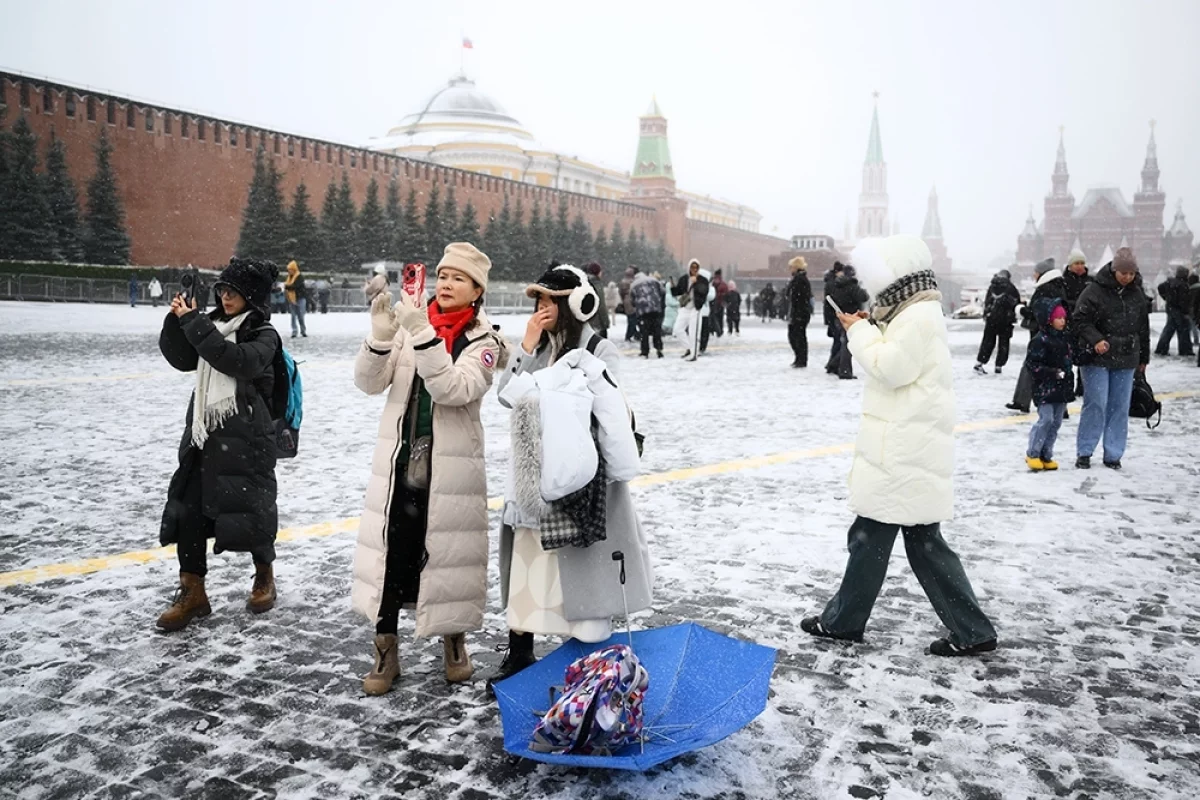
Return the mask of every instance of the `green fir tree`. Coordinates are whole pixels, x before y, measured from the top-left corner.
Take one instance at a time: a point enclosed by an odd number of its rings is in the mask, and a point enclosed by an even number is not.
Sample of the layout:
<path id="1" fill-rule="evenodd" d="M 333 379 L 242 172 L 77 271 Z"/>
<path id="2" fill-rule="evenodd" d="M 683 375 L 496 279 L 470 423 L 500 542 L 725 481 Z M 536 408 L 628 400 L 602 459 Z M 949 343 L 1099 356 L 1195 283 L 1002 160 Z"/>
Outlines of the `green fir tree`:
<path id="1" fill-rule="evenodd" d="M 455 240 L 470 243 L 481 249 L 480 229 L 476 209 L 469 197 L 460 215 L 458 229 L 455 236 Z"/>
<path id="2" fill-rule="evenodd" d="M 247 204 L 244 211 L 237 249 L 238 255 L 246 258 L 267 259 L 283 265 L 288 254 L 289 226 L 283 198 L 281 183 L 282 177 L 277 170 L 273 159 L 266 156 L 265 148 L 260 146 L 255 155 L 254 171 L 249 189 Z"/>
<path id="3" fill-rule="evenodd" d="M 625 246 L 624 232 L 618 220 L 614 220 L 608 242 L 608 258 L 613 269 L 623 269 L 633 262 Z"/>
<path id="4" fill-rule="evenodd" d="M 593 241 L 590 227 L 584 218 L 581 212 L 577 212 L 570 229 L 569 243 L 564 257 L 555 256 L 558 260 L 568 263 L 586 263 L 592 259 Z M 599 262 L 604 265 L 603 261 Z"/>
<path id="5" fill-rule="evenodd" d="M 45 191 L 60 259 L 67 262 L 78 263 L 84 259 L 83 241 L 77 190 L 68 170 L 65 144 L 52 133 L 46 160 Z"/>
<path id="6" fill-rule="evenodd" d="M 569 210 L 566 194 L 559 196 L 557 214 L 550 227 L 548 260 L 558 260 L 565 263 L 569 262 L 572 257 L 577 258 L 583 253 L 579 250 L 574 250 L 575 240 L 575 233 L 571 227 L 568 216 Z"/>
<path id="7" fill-rule="evenodd" d="M 623 266 L 614 262 L 610 258 L 610 252 L 609 241 L 604 227 L 597 229 L 588 260 L 591 261 L 596 261 L 604 265 L 610 265 L 610 272 L 619 272 L 623 274 L 624 268 Z"/>
<path id="8" fill-rule="evenodd" d="M 94 264 L 119 265 L 129 264 L 131 241 L 125 227 L 124 212 L 111 162 L 112 146 L 105 131 L 101 128 L 101 135 L 96 147 L 96 169 L 87 187 L 87 213 L 85 223 L 84 250 L 86 262 Z"/>
<path id="9" fill-rule="evenodd" d="M 627 238 L 625 248 L 625 253 L 628 263 L 638 266 L 641 271 L 652 271 L 652 266 L 646 256 L 642 249 L 638 238 L 633 227 L 630 227 Z"/>
<path id="10" fill-rule="evenodd" d="M 512 259 L 513 271 L 513 278 L 520 280 L 535 280 L 543 271 L 545 265 L 537 265 L 532 259 L 529 235 L 529 231 L 524 220 L 524 207 L 522 198 L 518 196 L 512 210 L 512 215 L 509 221 L 509 246 Z"/>
<path id="11" fill-rule="evenodd" d="M 547 225 L 548 219 L 543 216 L 540 198 L 535 197 L 527 229 L 527 239 L 529 263 L 534 267 L 543 268 L 550 260 L 550 249 Z"/>
<path id="12" fill-rule="evenodd" d="M 400 231 L 403 225 L 403 214 L 398 181 L 394 175 L 389 180 L 386 195 L 386 203 L 384 213 L 384 232 L 385 236 L 384 249 L 384 260 L 393 261 L 397 259 L 397 245 Z"/>
<path id="13" fill-rule="evenodd" d="M 514 275 L 513 264 L 513 255 L 511 250 L 509 237 L 511 221 L 511 210 L 508 197 L 506 194 L 500 213 L 490 217 L 484 234 L 485 250 L 492 262 L 495 278 L 499 280 L 512 280 Z"/>
<path id="14" fill-rule="evenodd" d="M 417 194 L 415 187 L 411 187 L 404 205 L 403 220 L 397 235 L 396 257 L 397 261 L 408 262 L 420 260 L 425 250 L 424 229 L 420 219 Z"/>
<path id="15" fill-rule="evenodd" d="M 53 221 L 47 197 L 46 183 L 37 172 L 37 138 L 23 116 L 17 119 L 10 132 L 0 133 L 0 187 L 0 256 L 17 260 L 58 260 L 59 254 Z"/>
<path id="16" fill-rule="evenodd" d="M 368 185 L 365 201 L 358 219 L 358 242 L 357 255 L 362 262 L 369 262 L 383 260 L 387 252 L 387 233 L 384 212 L 379 202 L 377 181 L 373 176 Z"/>
<path id="17" fill-rule="evenodd" d="M 336 271 L 356 271 L 361 263 L 357 253 L 356 212 L 350 188 L 348 174 L 343 172 L 341 181 L 335 189 L 332 184 L 326 198 L 321 221 L 322 234 L 325 239 L 327 257 L 326 268 Z"/>
<path id="18" fill-rule="evenodd" d="M 424 213 L 424 235 L 425 245 L 424 254 L 421 260 L 428 264 L 437 264 L 444 249 L 446 241 L 446 233 L 442 223 L 442 212 L 440 183 L 435 180 L 427 197 Z"/>
<path id="19" fill-rule="evenodd" d="M 318 220 L 309 206 L 309 195 L 303 180 L 296 188 L 288 215 L 287 260 L 296 260 L 311 270 L 327 271 L 328 265 L 323 249 L 323 241 Z M 286 262 L 282 262 L 278 264 L 281 268 Z"/>
<path id="20" fill-rule="evenodd" d="M 454 185 L 449 183 L 443 205 L 441 222 L 445 239 L 444 244 L 448 244 L 452 241 L 460 241 L 456 237 L 459 225 L 459 213 Z M 438 251 L 439 260 L 444 248 Z"/>

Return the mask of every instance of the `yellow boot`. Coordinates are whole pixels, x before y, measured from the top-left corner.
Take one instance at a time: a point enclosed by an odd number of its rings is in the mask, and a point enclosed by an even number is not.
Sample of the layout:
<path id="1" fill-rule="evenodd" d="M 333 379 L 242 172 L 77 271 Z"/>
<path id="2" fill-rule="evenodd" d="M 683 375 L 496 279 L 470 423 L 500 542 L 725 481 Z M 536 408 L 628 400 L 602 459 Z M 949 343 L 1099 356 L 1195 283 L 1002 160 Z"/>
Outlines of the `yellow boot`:
<path id="1" fill-rule="evenodd" d="M 1045 464 L 1040 458 L 1030 457 L 1026 456 L 1026 462 L 1029 468 L 1033 471 L 1043 471 L 1045 468 Z"/>
<path id="2" fill-rule="evenodd" d="M 1058 469 L 1058 465 L 1056 461 L 1052 460 L 1043 460 L 1042 464 L 1045 471 L 1054 471 Z"/>

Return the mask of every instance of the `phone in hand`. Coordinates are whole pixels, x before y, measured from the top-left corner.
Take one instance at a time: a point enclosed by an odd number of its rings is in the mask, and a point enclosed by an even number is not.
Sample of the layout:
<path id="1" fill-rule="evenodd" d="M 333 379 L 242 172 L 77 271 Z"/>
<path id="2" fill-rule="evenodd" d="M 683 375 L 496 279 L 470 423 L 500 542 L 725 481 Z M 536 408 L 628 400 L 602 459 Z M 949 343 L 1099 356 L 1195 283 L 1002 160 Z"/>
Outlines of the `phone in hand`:
<path id="1" fill-rule="evenodd" d="M 197 296 L 198 285 L 199 281 L 198 273 L 194 268 L 186 271 L 180 277 L 180 282 L 181 294 L 186 304 L 190 305 Z"/>
<path id="2" fill-rule="evenodd" d="M 826 302 L 833 308 L 838 315 L 842 315 L 844 313 L 830 295 L 826 295 L 825 298 Z"/>
<path id="3" fill-rule="evenodd" d="M 426 267 L 424 263 L 418 262 L 413 262 L 404 265 L 402 276 L 402 290 L 414 299 L 419 300 L 424 298 L 426 282 Z"/>

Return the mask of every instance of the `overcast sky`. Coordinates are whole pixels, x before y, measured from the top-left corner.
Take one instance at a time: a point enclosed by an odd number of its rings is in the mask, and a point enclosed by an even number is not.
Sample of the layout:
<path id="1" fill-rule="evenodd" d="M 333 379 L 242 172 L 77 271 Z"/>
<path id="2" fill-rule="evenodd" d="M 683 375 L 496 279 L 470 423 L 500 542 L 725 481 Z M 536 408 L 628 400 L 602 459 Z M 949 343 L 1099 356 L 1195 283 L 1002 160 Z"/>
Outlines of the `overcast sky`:
<path id="1" fill-rule="evenodd" d="M 463 34 L 473 41 L 466 72 L 542 141 L 568 154 L 629 170 L 637 148 L 637 118 L 655 94 L 667 118 L 676 177 L 681 187 L 746 203 L 764 214 L 767 234 L 826 233 L 841 237 L 846 216 L 854 224 L 874 91 L 878 92 L 892 213 L 905 232 L 920 233 L 930 187 L 937 184 L 946 243 L 957 267 L 976 268 L 1014 246 L 1032 201 L 1038 216 L 1050 182 L 1060 124 L 1064 126 L 1072 190 L 1078 200 L 1091 185 L 1116 184 L 1132 201 L 1154 117 L 1169 227 L 1178 197 L 1200 227 L 1200 52 L 1200 0 L 1093 0 L 1089 2 L 635 2 L 478 2 L 474 0 L 286 2 L 262 1 L 0 0 L 0 66 L 276 128 L 355 144 L 383 134 L 458 71 Z"/>

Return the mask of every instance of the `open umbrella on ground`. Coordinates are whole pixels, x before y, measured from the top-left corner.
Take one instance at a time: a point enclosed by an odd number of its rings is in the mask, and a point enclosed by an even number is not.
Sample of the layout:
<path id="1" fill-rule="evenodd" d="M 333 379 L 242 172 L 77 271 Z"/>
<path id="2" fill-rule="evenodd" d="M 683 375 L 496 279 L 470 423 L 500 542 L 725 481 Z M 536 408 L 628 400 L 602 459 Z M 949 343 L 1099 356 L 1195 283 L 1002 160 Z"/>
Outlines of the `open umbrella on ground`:
<path id="1" fill-rule="evenodd" d="M 714 744 L 744 727 L 765 709 L 776 650 L 772 648 L 724 636 L 691 622 L 663 628 L 633 632 L 632 645 L 651 679 L 644 700 L 644 745 L 631 744 L 608 756 L 532 752 L 529 747 L 534 728 L 550 704 L 549 688 L 563 683 L 565 668 L 577 659 L 613 644 L 627 644 L 629 634 L 619 633 L 602 643 L 588 644 L 571 639 L 542 660 L 494 686 L 502 718 L 505 749 L 512 754 L 552 764 L 642 771 L 682 754 Z"/>

